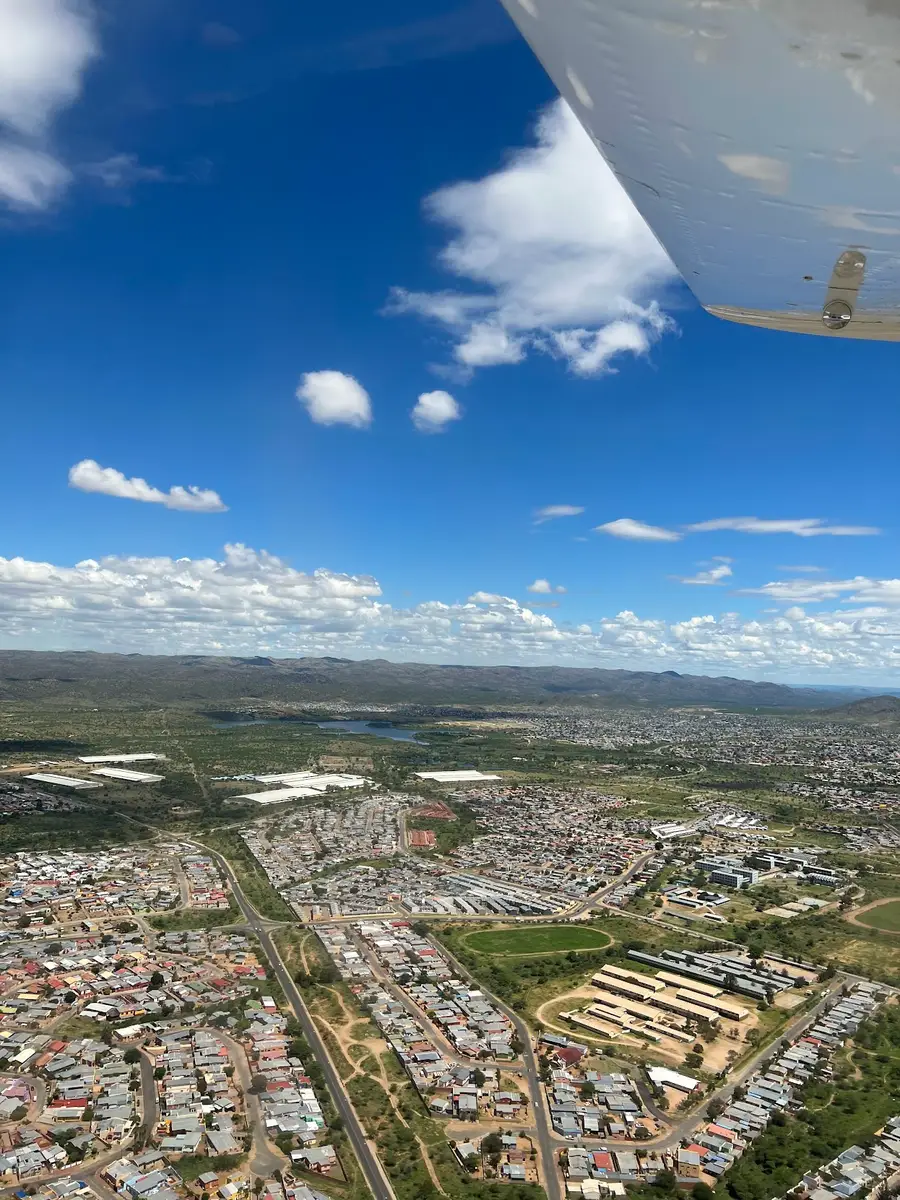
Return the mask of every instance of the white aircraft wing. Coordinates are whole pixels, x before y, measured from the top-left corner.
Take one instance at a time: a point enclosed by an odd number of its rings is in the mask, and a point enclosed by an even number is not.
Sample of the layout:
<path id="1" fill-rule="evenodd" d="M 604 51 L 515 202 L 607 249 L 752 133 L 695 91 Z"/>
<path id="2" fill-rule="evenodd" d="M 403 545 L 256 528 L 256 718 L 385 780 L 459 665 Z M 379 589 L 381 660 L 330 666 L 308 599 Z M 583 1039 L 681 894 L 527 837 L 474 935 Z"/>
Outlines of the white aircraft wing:
<path id="1" fill-rule="evenodd" d="M 716 316 L 764 327 L 835 336 L 900 340 L 900 0 L 501 0 L 702 305 Z"/>

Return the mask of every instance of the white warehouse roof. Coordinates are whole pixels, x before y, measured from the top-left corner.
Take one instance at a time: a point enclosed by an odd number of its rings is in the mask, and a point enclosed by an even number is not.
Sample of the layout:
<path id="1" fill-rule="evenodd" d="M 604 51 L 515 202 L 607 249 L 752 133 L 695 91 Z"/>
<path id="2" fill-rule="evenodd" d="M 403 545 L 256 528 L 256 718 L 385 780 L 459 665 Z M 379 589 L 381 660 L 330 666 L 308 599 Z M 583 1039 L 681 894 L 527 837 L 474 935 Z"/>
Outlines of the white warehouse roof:
<path id="1" fill-rule="evenodd" d="M 101 788 L 102 784 L 95 781 L 49 773 L 35 773 L 25 777 L 32 781 L 66 787 L 77 790 Z"/>
<path id="2" fill-rule="evenodd" d="M 363 777 L 347 774 L 318 774 L 308 771 L 302 771 L 277 775 L 253 776 L 258 782 L 271 783 L 283 783 L 284 787 L 263 792 L 245 794 L 239 797 L 263 804 L 278 803 L 306 796 L 320 796 L 329 788 L 360 788 L 371 782 Z"/>
<path id="3" fill-rule="evenodd" d="M 701 1086 L 700 1081 L 696 1079 L 673 1071 L 663 1067 L 649 1067 L 647 1073 L 651 1080 L 659 1086 L 671 1086 L 683 1091 L 690 1092 Z"/>
<path id="4" fill-rule="evenodd" d="M 91 756 L 79 757 L 80 762 L 88 764 L 122 763 L 157 760 L 166 760 L 166 755 L 155 753 L 136 753 L 130 754 Z"/>
<path id="5" fill-rule="evenodd" d="M 162 781 L 165 776 L 143 772 L 109 767 L 93 770 L 92 774 L 128 782 L 153 783 Z"/>
<path id="6" fill-rule="evenodd" d="M 448 771 L 415 772 L 416 776 L 423 779 L 429 779 L 441 782 L 453 782 L 499 780 L 501 776 L 494 774 L 486 774 L 476 770 L 446 770 Z"/>
<path id="7" fill-rule="evenodd" d="M 255 793 L 243 794 L 237 798 L 244 799 L 263 805 L 281 803 L 304 797 L 321 796 L 320 790 L 304 787 L 288 787 Z"/>

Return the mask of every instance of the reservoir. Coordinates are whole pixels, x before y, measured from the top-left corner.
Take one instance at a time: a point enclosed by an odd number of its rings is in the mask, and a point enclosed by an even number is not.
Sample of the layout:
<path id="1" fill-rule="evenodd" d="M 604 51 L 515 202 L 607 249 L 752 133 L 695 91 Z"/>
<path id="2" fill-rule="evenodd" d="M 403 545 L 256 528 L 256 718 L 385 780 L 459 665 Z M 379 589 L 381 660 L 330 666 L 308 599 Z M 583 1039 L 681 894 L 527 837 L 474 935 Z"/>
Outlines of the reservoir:
<path id="1" fill-rule="evenodd" d="M 388 722 L 373 722 L 358 720 L 329 720 L 316 722 L 307 720 L 295 722 L 301 725 L 314 726 L 324 731 L 345 734 L 373 736 L 392 740 L 421 743 L 418 735 L 415 731 L 396 728 Z M 296 723 L 278 718 L 249 718 L 245 719 L 221 720 L 213 722 L 213 728 L 224 730 L 262 725 Z"/>
<path id="2" fill-rule="evenodd" d="M 339 733 L 367 735 L 401 741 L 417 742 L 419 738 L 417 732 L 410 730 L 398 729 L 387 723 L 375 723 L 364 721 L 342 720 L 314 722 L 321 730 Z"/>

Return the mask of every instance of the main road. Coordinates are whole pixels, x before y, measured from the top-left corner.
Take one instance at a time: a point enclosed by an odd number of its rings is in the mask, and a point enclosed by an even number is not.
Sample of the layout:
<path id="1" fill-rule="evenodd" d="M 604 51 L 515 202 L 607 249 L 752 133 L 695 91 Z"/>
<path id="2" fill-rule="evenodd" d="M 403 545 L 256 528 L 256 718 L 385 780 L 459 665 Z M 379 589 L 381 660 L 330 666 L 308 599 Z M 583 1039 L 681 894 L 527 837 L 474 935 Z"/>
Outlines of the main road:
<path id="1" fill-rule="evenodd" d="M 304 1002 L 298 988 L 282 960 L 269 931 L 269 925 L 246 898 L 235 874 L 227 860 L 217 852 L 204 847 L 214 858 L 231 886 L 232 892 L 248 927 L 257 938 L 277 980 L 281 986 L 311 1048 L 315 1059 L 322 1069 L 328 1090 L 343 1122 L 355 1156 L 375 1200 L 397 1200 L 383 1167 L 369 1142 L 317 1027 Z"/>
<path id="2" fill-rule="evenodd" d="M 511 1022 L 522 1045 L 522 1058 L 529 1090 L 533 1121 L 538 1143 L 543 1185 L 549 1200 L 564 1200 L 559 1173 L 557 1167 L 554 1139 L 542 1093 L 537 1060 L 533 1047 L 532 1035 L 526 1024 L 516 1012 L 496 996 L 488 992 L 479 982 L 478 987 Z M 457 968 L 462 978 L 471 978 L 470 972 L 448 949 L 445 944 L 441 942 L 441 952 Z"/>

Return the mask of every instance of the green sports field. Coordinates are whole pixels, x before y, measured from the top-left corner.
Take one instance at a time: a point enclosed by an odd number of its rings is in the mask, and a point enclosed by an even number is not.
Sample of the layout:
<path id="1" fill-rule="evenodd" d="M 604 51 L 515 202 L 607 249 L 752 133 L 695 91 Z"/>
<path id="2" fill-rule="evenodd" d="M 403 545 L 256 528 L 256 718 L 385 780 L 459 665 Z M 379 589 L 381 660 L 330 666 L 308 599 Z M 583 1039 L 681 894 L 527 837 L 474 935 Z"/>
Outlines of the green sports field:
<path id="1" fill-rule="evenodd" d="M 874 929 L 892 932 L 900 932 L 900 899 L 894 899 L 885 904 L 880 905 L 861 914 L 856 918 L 859 923 Z"/>
<path id="2" fill-rule="evenodd" d="M 590 927 L 556 925 L 534 926 L 475 931 L 465 936 L 465 941 L 468 948 L 479 953 L 489 955 L 511 955 L 522 956 L 534 954 L 601 949 L 610 944 L 611 939 L 603 931 Z"/>

